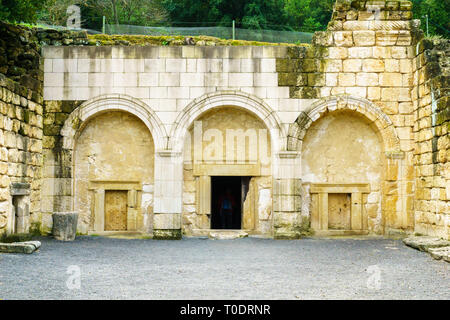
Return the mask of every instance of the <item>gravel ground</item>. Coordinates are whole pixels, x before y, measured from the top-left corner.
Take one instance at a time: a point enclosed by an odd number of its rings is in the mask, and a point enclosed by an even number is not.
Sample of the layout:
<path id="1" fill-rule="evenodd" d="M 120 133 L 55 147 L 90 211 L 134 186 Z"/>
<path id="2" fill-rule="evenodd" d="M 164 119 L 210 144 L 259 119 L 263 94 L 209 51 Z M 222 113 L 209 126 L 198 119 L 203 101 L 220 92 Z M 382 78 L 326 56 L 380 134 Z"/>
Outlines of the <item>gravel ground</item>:
<path id="1" fill-rule="evenodd" d="M 41 250 L 31 255 L 0 254 L 0 299 L 318 299 L 450 299 L 450 275 L 448 263 L 434 260 L 427 254 L 407 247 L 397 240 L 377 239 L 362 240 L 354 239 L 306 239 L 294 241 L 277 241 L 269 239 L 251 238 L 231 240 L 212 240 L 197 238 L 186 238 L 179 241 L 130 240 L 87 236 L 70 243 L 59 242 L 50 238 L 43 238 Z M 69 289 L 66 283 L 71 275 L 69 266 L 79 266 L 81 275 L 81 288 Z"/>

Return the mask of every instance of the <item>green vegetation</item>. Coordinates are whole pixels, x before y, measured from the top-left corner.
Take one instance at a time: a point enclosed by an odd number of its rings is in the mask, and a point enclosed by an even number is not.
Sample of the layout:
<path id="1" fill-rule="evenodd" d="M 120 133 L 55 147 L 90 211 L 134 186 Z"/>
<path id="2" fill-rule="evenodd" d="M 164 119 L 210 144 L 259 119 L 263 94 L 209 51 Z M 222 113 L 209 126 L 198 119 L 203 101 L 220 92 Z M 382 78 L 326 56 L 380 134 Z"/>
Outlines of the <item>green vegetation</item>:
<path id="1" fill-rule="evenodd" d="M 141 45 L 139 46 L 155 45 L 174 46 L 183 45 L 185 40 L 185 36 L 157 36 L 123 35 L 110 35 L 99 34 L 95 35 L 88 35 L 90 45 L 113 45 L 121 43 L 127 45 Z M 191 38 L 196 45 L 215 46 L 260 46 L 275 45 L 274 43 L 239 40 L 231 40 L 223 39 L 207 36 L 195 36 Z M 280 43 L 276 45 L 289 46 L 308 46 L 302 43 L 294 44 Z"/>
<path id="2" fill-rule="evenodd" d="M 65 25 L 67 18 L 66 10 L 69 5 L 75 4 L 81 6 L 82 26 L 89 29 L 101 30 L 104 15 L 108 24 L 118 24 L 148 26 L 171 26 L 182 27 L 231 26 L 234 19 L 238 28 L 261 30 L 288 30 L 310 32 L 325 29 L 331 17 L 334 0 L 181 0 L 35 0 L 0 0 L 0 20 L 30 23 L 41 21 L 54 25 Z M 430 35 L 441 35 L 448 38 L 450 31 L 450 20 L 448 6 L 448 1 L 436 0 L 412 0 L 414 17 L 422 21 L 422 29 L 426 30 L 426 16 L 428 16 L 428 29 Z"/>
<path id="3" fill-rule="evenodd" d="M 11 243 L 18 242 L 31 241 L 32 239 L 32 235 L 30 234 L 12 234 L 8 235 L 5 233 L 3 233 L 0 238 L 0 243 Z"/>
<path id="4" fill-rule="evenodd" d="M 413 4 L 413 9 L 414 19 L 421 19 L 421 25 L 422 29 L 426 32 L 426 15 L 428 15 L 428 27 L 430 36 L 435 35 L 439 35 L 443 36 L 447 38 L 450 36 L 450 21 L 449 0 L 412 0 Z"/>
<path id="5" fill-rule="evenodd" d="M 21 21 L 26 22 L 36 22 L 39 16 L 39 12 L 45 8 L 45 1 L 39 0 L 0 0 L 0 20 L 6 20 L 12 22 L 19 22 Z"/>

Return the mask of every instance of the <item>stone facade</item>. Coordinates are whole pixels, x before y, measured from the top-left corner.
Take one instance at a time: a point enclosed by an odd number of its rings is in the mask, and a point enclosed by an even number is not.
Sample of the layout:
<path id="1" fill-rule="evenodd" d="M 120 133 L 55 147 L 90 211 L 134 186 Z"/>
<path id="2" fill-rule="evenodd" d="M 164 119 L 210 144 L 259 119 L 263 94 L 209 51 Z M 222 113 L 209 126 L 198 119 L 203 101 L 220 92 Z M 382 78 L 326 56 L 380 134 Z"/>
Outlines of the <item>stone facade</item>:
<path id="1" fill-rule="evenodd" d="M 449 87 L 450 72 L 449 63 L 450 44 L 448 40 L 443 39 L 433 41 L 424 39 L 417 48 L 417 57 L 413 60 L 414 80 L 414 86 L 411 92 L 413 101 L 414 115 L 414 124 L 413 128 L 415 136 L 414 163 L 415 169 L 415 185 L 416 185 L 414 206 L 415 218 L 415 229 L 417 233 L 450 239 L 450 220 L 449 216 L 450 208 L 450 171 L 449 160 L 450 140 L 449 131 L 450 127 Z"/>
<path id="2" fill-rule="evenodd" d="M 254 234 L 278 238 L 298 238 L 305 234 L 390 234 L 415 232 L 449 238 L 448 98 L 448 41 L 435 42 L 423 40 L 416 21 L 411 19 L 411 3 L 407 1 L 357 1 L 337 0 L 327 31 L 316 32 L 312 45 L 288 46 L 238 46 L 209 43 L 134 46 L 129 44 L 105 46 L 88 38 L 77 44 L 79 34 L 70 41 L 49 45 L 42 41 L 43 98 L 31 104 L 35 110 L 40 106 L 40 136 L 33 137 L 39 144 L 37 168 L 42 168 L 42 175 L 21 179 L 36 187 L 37 215 L 42 232 L 50 232 L 52 212 L 80 212 L 78 232 L 139 231 L 153 234 L 154 238 L 178 238 L 182 235 L 203 235 L 210 232 L 214 207 L 213 193 L 215 177 L 242 177 L 241 229 Z M 3 102 L 10 104 L 11 99 L 3 95 Z M 112 211 L 118 219 L 108 220 Z M 10 195 L 5 188 L 6 204 Z"/>

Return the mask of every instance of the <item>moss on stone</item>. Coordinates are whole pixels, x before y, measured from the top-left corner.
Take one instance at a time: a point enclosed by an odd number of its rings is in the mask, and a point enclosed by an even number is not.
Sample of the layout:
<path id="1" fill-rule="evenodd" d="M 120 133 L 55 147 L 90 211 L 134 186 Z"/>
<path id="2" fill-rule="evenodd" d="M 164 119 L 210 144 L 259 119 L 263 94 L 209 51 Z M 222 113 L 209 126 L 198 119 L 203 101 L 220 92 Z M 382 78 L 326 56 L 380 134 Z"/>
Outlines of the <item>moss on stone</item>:
<path id="1" fill-rule="evenodd" d="M 182 231 L 178 229 L 169 230 L 155 229 L 153 235 L 153 239 L 158 240 L 181 240 L 182 238 Z"/>
<path id="2" fill-rule="evenodd" d="M 32 240 L 32 235 L 27 233 L 15 234 L 10 234 L 8 235 L 5 233 L 4 232 L 0 238 L 0 243 L 8 243 L 21 242 L 28 241 Z"/>
<path id="3" fill-rule="evenodd" d="M 309 45 L 307 44 L 274 43 L 264 42 L 240 40 L 223 39 L 207 36 L 196 36 L 192 37 L 186 36 L 156 36 L 134 35 L 113 35 L 98 34 L 94 35 L 88 35 L 89 44 L 98 46 L 111 45 L 129 45 L 152 46 L 175 46 L 188 45 L 185 41 L 186 38 L 191 38 L 196 46 L 272 46 L 276 45 L 292 47 L 304 47 Z"/>

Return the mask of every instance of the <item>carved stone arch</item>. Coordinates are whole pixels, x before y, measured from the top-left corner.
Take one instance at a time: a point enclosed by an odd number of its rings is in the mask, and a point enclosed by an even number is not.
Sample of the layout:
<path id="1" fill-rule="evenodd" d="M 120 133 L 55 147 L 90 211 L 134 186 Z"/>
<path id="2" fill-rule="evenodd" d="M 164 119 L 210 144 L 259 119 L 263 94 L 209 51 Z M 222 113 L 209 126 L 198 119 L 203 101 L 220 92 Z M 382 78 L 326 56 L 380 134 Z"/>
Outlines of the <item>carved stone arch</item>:
<path id="1" fill-rule="evenodd" d="M 154 111 L 150 107 L 140 100 L 124 94 L 110 94 L 99 96 L 85 102 L 73 111 L 65 122 L 61 131 L 62 139 L 62 148 L 73 151 L 76 138 L 91 117 L 103 112 L 112 111 L 122 111 L 130 113 L 139 118 L 148 128 L 152 136 L 156 150 L 162 150 L 166 149 L 167 143 L 167 135 L 164 126 Z"/>
<path id="2" fill-rule="evenodd" d="M 308 129 L 312 123 L 316 121 L 328 112 L 343 110 L 350 110 L 360 114 L 366 118 L 376 129 L 382 140 L 384 149 L 386 155 L 400 153 L 400 142 L 393 124 L 389 117 L 377 106 L 367 99 L 359 98 L 344 95 L 342 96 L 334 96 L 320 100 L 311 105 L 307 110 L 303 111 L 293 124 L 291 124 L 289 128 L 287 149 L 293 151 L 301 149 L 300 141 L 302 141 Z"/>
<path id="3" fill-rule="evenodd" d="M 280 150 L 286 143 L 287 136 L 278 116 L 266 102 L 252 95 L 239 91 L 219 91 L 212 93 L 206 94 L 194 100 L 184 108 L 177 118 L 174 124 L 169 137 L 168 149 L 172 149 L 178 151 L 182 151 L 185 136 L 189 128 L 195 120 L 199 118 L 205 112 L 212 109 L 225 106 L 231 106 L 240 108 L 250 112 L 263 121 L 270 132 L 272 143 L 274 150 Z"/>

